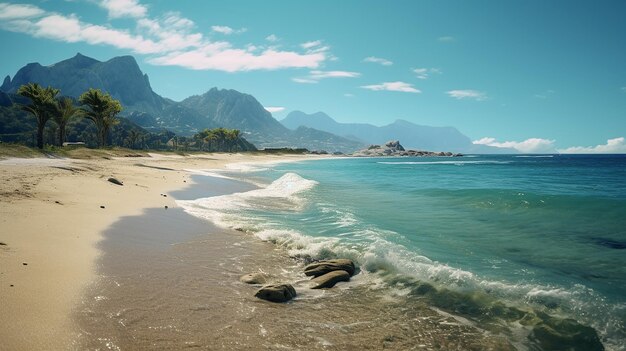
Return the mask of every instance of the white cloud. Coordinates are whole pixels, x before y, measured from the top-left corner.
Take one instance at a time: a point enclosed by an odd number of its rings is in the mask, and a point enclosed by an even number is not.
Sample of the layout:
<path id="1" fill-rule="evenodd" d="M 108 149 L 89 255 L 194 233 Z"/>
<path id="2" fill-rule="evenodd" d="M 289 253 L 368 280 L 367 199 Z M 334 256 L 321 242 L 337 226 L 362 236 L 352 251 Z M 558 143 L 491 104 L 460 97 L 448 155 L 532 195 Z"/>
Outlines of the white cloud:
<path id="1" fill-rule="evenodd" d="M 141 18 L 146 16 L 148 10 L 146 6 L 141 4 L 136 0 L 103 0 L 100 2 L 100 6 L 106 9 L 110 18 L 117 18 L 126 17 Z"/>
<path id="2" fill-rule="evenodd" d="M 437 40 L 441 42 L 452 42 L 456 40 L 454 37 L 450 36 L 442 36 L 437 38 Z"/>
<path id="3" fill-rule="evenodd" d="M 197 70 L 217 70 L 229 72 L 260 70 L 275 70 L 285 68 L 317 68 L 326 58 L 324 54 L 304 54 L 288 51 L 278 51 L 270 49 L 264 51 L 256 55 L 246 50 L 232 48 L 229 43 L 221 42 L 217 43 L 209 44 L 193 50 L 172 52 L 159 57 L 147 61 L 156 65 L 171 65 L 184 67 Z"/>
<path id="4" fill-rule="evenodd" d="M 540 99 L 546 99 L 548 98 L 556 92 L 553 90 L 547 90 L 541 93 L 535 94 L 534 97 Z"/>
<path id="5" fill-rule="evenodd" d="M 157 65 L 170 65 L 199 70 L 217 70 L 231 72 L 257 70 L 273 70 L 289 68 L 300 68 L 317 69 L 324 62 L 332 57 L 327 47 L 310 47 L 306 52 L 282 51 L 274 47 L 261 50 L 254 46 L 254 50 L 249 50 L 250 46 L 238 48 L 225 41 L 210 41 L 201 33 L 194 31 L 195 23 L 175 12 L 169 12 L 158 18 L 147 17 L 147 8 L 134 0 L 111 0 L 98 3 L 108 9 L 111 17 L 129 16 L 136 19 L 136 29 L 128 30 L 83 22 L 75 15 L 66 15 L 53 12 L 47 12 L 34 5 L 14 5 L 0 4 L 0 28 L 16 32 L 25 33 L 35 37 L 44 38 L 65 42 L 82 42 L 94 45 L 106 45 L 140 54 L 152 55 L 147 62 Z"/>
<path id="6" fill-rule="evenodd" d="M 299 78 L 295 77 L 291 79 L 291 80 L 297 83 L 308 84 L 315 84 L 319 82 L 316 80 L 309 79 L 303 78 Z"/>
<path id="7" fill-rule="evenodd" d="M 315 40 L 317 41 L 311 41 L 300 44 L 300 46 L 304 49 L 310 49 L 321 45 L 321 41 L 319 40 Z"/>
<path id="8" fill-rule="evenodd" d="M 376 63 L 380 64 L 384 66 L 388 66 L 393 65 L 393 62 L 389 60 L 382 58 L 371 56 L 364 59 L 363 58 L 363 62 Z"/>
<path id="9" fill-rule="evenodd" d="M 45 11 L 35 6 L 27 4 L 16 4 L 0 3 L 0 20 L 7 20 L 28 18 L 42 16 L 45 12 Z"/>
<path id="10" fill-rule="evenodd" d="M 474 90 L 452 90 L 445 93 L 449 95 L 449 96 L 459 100 L 464 99 L 470 99 L 478 101 L 482 101 L 487 99 L 487 95 L 483 92 L 478 91 Z"/>
<path id="11" fill-rule="evenodd" d="M 441 74 L 441 70 L 436 68 L 414 68 L 416 69 L 412 69 L 418 79 L 422 79 L 424 80 L 429 78 L 431 74 Z"/>
<path id="12" fill-rule="evenodd" d="M 499 142 L 494 138 L 486 137 L 481 139 L 473 141 L 473 144 L 484 145 L 501 148 L 511 148 L 524 153 L 556 153 L 557 151 L 554 145 L 555 140 L 536 138 L 531 138 L 520 142 L 512 141 Z"/>
<path id="13" fill-rule="evenodd" d="M 352 78 L 359 77 L 361 74 L 357 72 L 343 71 L 325 71 L 313 70 L 315 71 L 311 71 L 309 77 L 312 79 L 317 80 L 327 78 Z"/>
<path id="14" fill-rule="evenodd" d="M 281 112 L 285 110 L 285 107 L 273 107 L 269 106 L 271 107 L 264 107 L 264 109 L 271 113 Z"/>
<path id="15" fill-rule="evenodd" d="M 309 75 L 304 77 L 298 77 L 292 78 L 292 81 L 299 83 L 304 83 L 313 84 L 318 82 L 319 80 L 329 78 L 355 78 L 360 76 L 361 74 L 357 72 L 345 71 L 328 71 L 314 70 L 309 72 Z"/>
<path id="16" fill-rule="evenodd" d="M 236 34 L 242 33 L 247 31 L 247 28 L 235 29 L 232 28 L 228 26 L 221 26 L 218 25 L 210 27 L 212 28 L 210 29 L 214 32 L 220 33 L 225 35 Z"/>
<path id="17" fill-rule="evenodd" d="M 275 42 L 281 40 L 274 34 L 272 34 L 270 35 L 265 38 L 266 40 L 271 42 Z"/>
<path id="18" fill-rule="evenodd" d="M 571 147 L 564 149 L 557 150 L 561 153 L 583 153 L 587 154 L 608 153 L 626 153 L 626 145 L 624 136 L 612 139 L 608 139 L 606 144 L 589 147 Z"/>
<path id="19" fill-rule="evenodd" d="M 421 91 L 417 89 L 411 84 L 399 81 L 394 82 L 386 82 L 378 84 L 372 85 L 360 86 L 362 88 L 374 91 L 394 91 L 398 92 L 417 93 L 421 93 Z"/>

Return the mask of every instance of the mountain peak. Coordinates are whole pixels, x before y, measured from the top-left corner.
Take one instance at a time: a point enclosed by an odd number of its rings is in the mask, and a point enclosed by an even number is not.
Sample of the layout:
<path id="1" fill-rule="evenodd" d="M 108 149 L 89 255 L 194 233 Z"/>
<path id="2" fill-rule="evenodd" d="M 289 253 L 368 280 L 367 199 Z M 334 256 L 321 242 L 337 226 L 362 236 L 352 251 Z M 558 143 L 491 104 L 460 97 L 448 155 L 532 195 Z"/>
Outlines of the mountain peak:
<path id="1" fill-rule="evenodd" d="M 11 83 L 11 79 L 9 75 L 7 75 L 4 80 L 3 83 L 0 87 L 0 91 L 5 91 L 9 88 Z"/>

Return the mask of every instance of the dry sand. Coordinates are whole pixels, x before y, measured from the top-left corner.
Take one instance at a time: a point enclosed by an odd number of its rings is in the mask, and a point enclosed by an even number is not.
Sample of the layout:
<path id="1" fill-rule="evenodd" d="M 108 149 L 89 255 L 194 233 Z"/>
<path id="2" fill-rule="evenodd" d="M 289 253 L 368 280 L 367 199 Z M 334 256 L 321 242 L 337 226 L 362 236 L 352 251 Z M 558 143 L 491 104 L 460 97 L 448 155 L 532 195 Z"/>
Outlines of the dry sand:
<path id="1" fill-rule="evenodd" d="M 4 350 L 57 350 L 71 348 L 79 332 L 71 316 L 84 290 L 95 277 L 96 270 L 95 263 L 99 253 L 96 246 L 104 230 L 122 216 L 137 215 L 147 208 L 177 207 L 173 199 L 160 195 L 186 187 L 192 181 L 186 169 L 209 169 L 224 168 L 227 164 L 238 163 L 276 162 L 301 159 L 308 156 L 285 156 L 242 154 L 212 154 L 204 156 L 175 156 L 153 155 L 149 157 L 87 160 L 51 159 L 12 159 L 0 160 L 0 252 L 0 341 Z M 124 186 L 114 185 L 106 180 L 110 177 L 114 177 L 124 182 Z"/>

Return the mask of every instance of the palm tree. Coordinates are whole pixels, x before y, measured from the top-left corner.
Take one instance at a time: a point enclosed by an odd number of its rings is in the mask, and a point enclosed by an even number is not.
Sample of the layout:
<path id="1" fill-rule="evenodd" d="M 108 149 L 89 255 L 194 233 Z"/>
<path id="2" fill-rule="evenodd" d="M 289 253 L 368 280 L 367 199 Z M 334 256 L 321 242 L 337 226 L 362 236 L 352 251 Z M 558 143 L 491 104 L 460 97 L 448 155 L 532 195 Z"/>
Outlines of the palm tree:
<path id="1" fill-rule="evenodd" d="M 69 121 L 73 118 L 81 113 L 81 109 L 77 108 L 73 103 L 73 99 L 66 97 L 56 102 L 56 110 L 52 117 L 58 126 L 58 138 L 59 146 L 62 146 L 65 141 L 66 131 L 66 126 Z"/>
<path id="2" fill-rule="evenodd" d="M 119 123 L 119 121 L 115 116 L 123 109 L 119 101 L 112 98 L 108 93 L 106 94 L 98 89 L 90 89 L 79 97 L 79 100 L 84 107 L 82 108 L 84 117 L 93 121 L 98 131 L 98 142 L 99 146 L 106 146 L 108 138 L 109 131 L 111 127 Z"/>
<path id="3" fill-rule="evenodd" d="M 141 136 L 141 133 L 134 129 L 132 129 L 129 134 L 128 137 L 128 139 L 130 146 L 131 149 L 135 149 L 136 142 L 138 141 Z"/>
<path id="4" fill-rule="evenodd" d="M 52 114 L 54 105 L 54 100 L 59 91 L 60 90 L 50 87 L 44 88 L 36 83 L 30 83 L 20 86 L 17 92 L 18 94 L 31 100 L 30 104 L 20 106 L 22 109 L 34 115 L 37 120 L 37 138 L 36 142 L 39 149 L 43 149 L 43 134 L 45 126 Z"/>

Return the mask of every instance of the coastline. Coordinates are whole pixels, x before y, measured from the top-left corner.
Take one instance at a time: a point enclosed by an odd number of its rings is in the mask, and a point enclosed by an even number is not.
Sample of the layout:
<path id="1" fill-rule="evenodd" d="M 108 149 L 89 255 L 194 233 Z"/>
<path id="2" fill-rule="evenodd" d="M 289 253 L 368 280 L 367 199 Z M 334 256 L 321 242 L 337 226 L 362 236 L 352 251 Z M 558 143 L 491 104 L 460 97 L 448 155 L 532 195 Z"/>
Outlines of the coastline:
<path id="1" fill-rule="evenodd" d="M 227 164 L 292 161 L 312 158 L 308 156 L 241 154 L 210 154 L 199 156 L 168 156 L 155 154 L 150 157 L 88 160 L 62 159 L 0 159 L 0 225 L 3 229 L 0 240 L 0 274 L 0 293 L 3 303 L 0 327 L 0 338 L 8 349 L 68 349 L 80 334 L 72 315 L 85 289 L 96 277 L 96 261 L 102 252 L 97 246 L 107 229 L 122 217 L 137 215 L 150 208 L 177 208 L 173 199 L 161 195 L 183 189 L 192 182 L 188 169 L 211 169 L 224 168 Z M 107 181 L 110 176 L 123 181 L 124 186 L 115 185 Z"/>
<path id="2" fill-rule="evenodd" d="M 483 349 L 514 350 L 507 340 L 477 327 L 467 320 L 445 313 L 419 301 L 408 303 L 411 297 L 401 293 L 389 295 L 389 290 L 371 286 L 368 276 L 356 275 L 352 281 L 330 290 L 313 290 L 308 288 L 308 279 L 301 274 L 303 260 L 290 257 L 285 248 L 244 232 L 215 226 L 209 222 L 176 208 L 165 212 L 157 208 L 145 210 L 139 215 L 125 216 L 108 228 L 98 246 L 105 252 L 98 260 L 99 273 L 103 278 L 90 286 L 76 315 L 83 336 L 77 344 L 77 349 L 159 349 L 174 350 L 191 347 L 228 350 L 235 349 L 255 350 L 260 348 L 315 349 L 391 349 L 402 350 L 417 346 L 427 349 Z M 237 180 L 198 175 L 199 179 L 191 187 L 169 194 L 177 200 L 226 195 L 250 190 L 250 185 Z M 240 283 L 239 276 L 251 272 L 262 272 L 268 276 L 269 284 L 289 282 L 297 288 L 298 295 L 293 303 L 279 304 L 268 303 L 253 297 L 258 286 Z M 236 169 L 259 166 L 255 164 L 237 165 Z M 207 195 L 207 190 L 218 192 Z"/>

